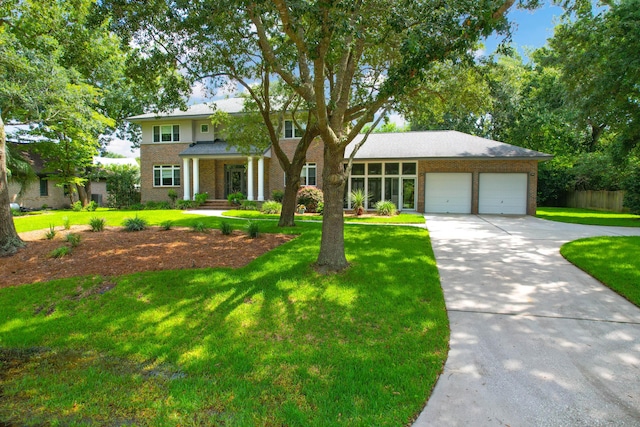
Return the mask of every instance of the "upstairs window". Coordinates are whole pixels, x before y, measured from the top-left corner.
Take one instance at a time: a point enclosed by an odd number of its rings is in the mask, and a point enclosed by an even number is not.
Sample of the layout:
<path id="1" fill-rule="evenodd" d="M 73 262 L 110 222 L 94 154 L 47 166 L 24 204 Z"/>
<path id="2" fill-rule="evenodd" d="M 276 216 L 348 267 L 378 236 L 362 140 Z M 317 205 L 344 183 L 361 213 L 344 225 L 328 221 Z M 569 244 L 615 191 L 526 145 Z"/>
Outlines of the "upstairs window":
<path id="1" fill-rule="evenodd" d="M 178 142 L 180 139 L 180 134 L 179 125 L 159 125 L 157 126 L 153 126 L 153 142 Z"/>
<path id="2" fill-rule="evenodd" d="M 288 139 L 293 138 L 301 138 L 303 134 L 302 130 L 297 128 L 294 123 L 293 120 L 285 120 L 284 123 L 284 138 Z"/>

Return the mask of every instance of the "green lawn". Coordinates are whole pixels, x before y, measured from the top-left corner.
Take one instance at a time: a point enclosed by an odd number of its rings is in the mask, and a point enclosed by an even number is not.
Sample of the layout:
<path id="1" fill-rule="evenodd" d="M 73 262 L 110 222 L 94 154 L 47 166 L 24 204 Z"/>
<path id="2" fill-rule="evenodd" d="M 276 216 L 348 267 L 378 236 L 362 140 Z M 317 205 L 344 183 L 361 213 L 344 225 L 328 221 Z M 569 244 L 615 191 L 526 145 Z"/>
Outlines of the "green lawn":
<path id="1" fill-rule="evenodd" d="M 547 220 L 562 222 L 591 225 L 621 226 L 628 227 L 640 227 L 640 216 L 631 214 L 601 211 L 585 209 L 569 208 L 563 208 L 539 207 L 536 212 L 536 216 Z"/>
<path id="2" fill-rule="evenodd" d="M 640 237 L 596 237 L 577 240 L 563 245 L 560 253 L 571 262 L 620 294 L 636 305 L 640 307 L 640 259 L 638 255 L 640 251 Z"/>
<path id="3" fill-rule="evenodd" d="M 86 277 L 0 289 L 0 422 L 21 425 L 184 425 L 395 426 L 409 424 L 424 405 L 447 357 L 449 330 L 442 292 L 427 230 L 413 227 L 345 226 L 346 251 L 352 267 L 344 273 L 320 277 L 310 266 L 317 256 L 321 224 L 300 222 L 294 231 L 301 235 L 240 269 L 207 269 L 141 273 L 118 277 Z M 65 212 L 14 220 L 20 231 L 62 224 L 62 216 L 68 216 L 72 223 L 86 223 L 93 214 Z M 170 218 L 180 226 L 202 221 L 215 228 L 222 220 L 172 211 L 144 211 L 138 213 L 156 224 Z M 135 212 L 97 212 L 114 226 Z M 278 232 L 274 220 L 259 223 L 263 232 Z"/>
<path id="4" fill-rule="evenodd" d="M 420 214 L 410 213 L 400 213 L 402 214 L 391 216 L 357 217 L 345 216 L 345 222 L 364 223 L 395 224 L 424 224 L 425 222 L 424 216 Z M 279 214 L 264 214 L 258 211 L 236 210 L 230 210 L 223 213 L 224 216 L 231 217 L 251 219 L 279 219 Z M 322 215 L 306 215 L 302 216 L 296 215 L 296 221 L 322 221 Z"/>

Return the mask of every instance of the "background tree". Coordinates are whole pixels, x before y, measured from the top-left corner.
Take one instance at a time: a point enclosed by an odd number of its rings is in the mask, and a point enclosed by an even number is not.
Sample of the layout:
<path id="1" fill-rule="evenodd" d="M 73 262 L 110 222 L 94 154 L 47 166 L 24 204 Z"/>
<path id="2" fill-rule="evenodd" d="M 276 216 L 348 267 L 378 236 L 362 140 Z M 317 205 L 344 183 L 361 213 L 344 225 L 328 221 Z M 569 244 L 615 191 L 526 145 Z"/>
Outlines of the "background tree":
<path id="1" fill-rule="evenodd" d="M 398 99 L 416 89 L 434 64 L 467 56 L 479 38 L 497 30 L 506 33 L 509 27 L 504 14 L 516 1 L 510 0 L 496 4 L 462 0 L 443 4 L 423 1 L 353 0 L 339 2 L 280 0 L 265 2 L 229 0 L 205 0 L 200 2 L 155 0 L 141 5 L 135 1 L 114 0 L 106 3 L 108 10 L 118 14 L 116 21 L 124 31 L 136 36 L 138 44 L 148 46 L 147 57 L 176 58 L 186 73 L 196 78 L 210 77 L 218 84 L 237 79 L 261 81 L 262 95 L 254 98 L 267 100 L 268 82 L 276 77 L 301 99 L 301 109 L 308 114 L 309 122 L 301 141 L 311 141 L 304 136 L 316 131 L 324 145 L 323 189 L 325 196 L 322 238 L 317 264 L 329 270 L 339 270 L 348 266 L 344 252 L 343 209 L 344 186 L 349 173 L 343 166 L 346 147 L 379 111 L 389 107 Z M 538 4 L 533 0 L 525 6 Z"/>
<path id="2" fill-rule="evenodd" d="M 11 254 L 22 244 L 15 231 L 8 206 L 9 199 L 6 168 L 6 146 L 4 124 L 9 120 L 35 124 L 34 131 L 48 138 L 50 143 L 39 148 L 46 163 L 50 162 L 65 182 L 82 185 L 88 157 L 96 152 L 99 136 L 117 125 L 108 115 L 120 117 L 133 113 L 138 103 L 127 104 L 126 100 L 136 87 L 131 85 L 126 72 L 137 65 L 128 63 L 128 47 L 111 33 L 104 16 L 97 14 L 97 3 L 92 0 L 58 0 L 43 2 L 32 0 L 8 0 L 0 3 L 0 129 L 0 240 L 0 254 Z M 158 85 L 165 80 L 159 78 L 149 78 L 153 70 L 137 76 L 141 81 L 151 81 Z M 136 92 L 144 93 L 146 87 L 153 84 L 148 83 Z"/>

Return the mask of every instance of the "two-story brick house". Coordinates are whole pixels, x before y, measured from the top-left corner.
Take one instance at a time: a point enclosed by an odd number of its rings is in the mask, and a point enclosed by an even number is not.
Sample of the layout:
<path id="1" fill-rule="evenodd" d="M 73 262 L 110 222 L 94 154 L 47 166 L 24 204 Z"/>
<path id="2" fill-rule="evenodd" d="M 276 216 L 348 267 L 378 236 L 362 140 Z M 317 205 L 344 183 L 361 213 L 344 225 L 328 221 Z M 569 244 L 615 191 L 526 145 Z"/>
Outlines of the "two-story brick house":
<path id="1" fill-rule="evenodd" d="M 356 155 L 346 192 L 360 188 L 370 195 L 369 208 L 379 200 L 391 200 L 403 211 L 458 213 L 534 214 L 536 207 L 537 177 L 538 162 L 550 159 L 550 155 L 454 131 L 429 131 L 383 134 L 372 134 Z M 240 152 L 220 138 L 220 132 L 211 123 L 212 107 L 200 103 L 186 110 L 160 114 L 144 114 L 128 119 L 142 126 L 140 156 L 142 201 L 167 200 L 168 189 L 175 189 L 184 200 L 193 199 L 196 193 L 208 193 L 209 199 L 224 200 L 229 193 L 241 191 L 251 200 L 262 201 L 270 198 L 272 190 L 283 190 L 285 183 L 284 172 L 270 149 L 248 155 Z M 307 153 L 307 162 L 302 172 L 302 184 L 322 187 L 323 149 L 322 142 L 318 140 L 312 143 Z M 299 137 L 291 121 L 285 120 L 281 144 L 286 153 L 292 154 Z M 243 101 L 239 98 L 216 101 L 217 109 L 232 114 L 242 114 Z M 347 157 L 357 140 L 347 148 Z M 345 200 L 345 208 L 349 208 L 349 200 Z"/>

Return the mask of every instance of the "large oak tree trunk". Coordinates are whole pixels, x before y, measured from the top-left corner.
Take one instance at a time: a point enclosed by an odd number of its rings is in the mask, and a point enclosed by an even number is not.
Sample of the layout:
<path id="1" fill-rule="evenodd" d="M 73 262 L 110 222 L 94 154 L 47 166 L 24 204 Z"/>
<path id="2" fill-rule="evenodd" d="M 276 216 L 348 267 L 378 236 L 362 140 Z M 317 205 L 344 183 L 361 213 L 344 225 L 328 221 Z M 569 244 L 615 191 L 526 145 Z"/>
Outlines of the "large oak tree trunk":
<path id="1" fill-rule="evenodd" d="M 324 203 L 321 246 L 317 261 L 317 265 L 323 270 L 335 272 L 340 271 L 348 267 L 344 247 L 344 226 L 343 209 L 344 187 L 346 182 L 343 163 L 345 148 L 333 145 L 325 144 L 324 151 L 324 160 L 323 181 Z"/>
<path id="2" fill-rule="evenodd" d="M 15 228 L 10 208 L 10 201 L 7 175 L 6 152 L 6 137 L 4 123 L 0 116 L 0 256 L 6 256 L 14 254 L 17 250 L 25 245 L 18 235 Z"/>
<path id="3" fill-rule="evenodd" d="M 296 225 L 294 221 L 297 204 L 297 193 L 299 189 L 301 167 L 295 175 L 295 171 L 286 171 L 287 177 L 288 177 L 284 192 L 282 203 L 282 209 L 278 226 L 281 227 L 291 227 Z M 295 179 L 290 179 L 291 176 L 298 178 Z M 294 169 L 293 167 L 289 169 Z"/>

